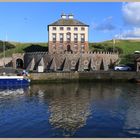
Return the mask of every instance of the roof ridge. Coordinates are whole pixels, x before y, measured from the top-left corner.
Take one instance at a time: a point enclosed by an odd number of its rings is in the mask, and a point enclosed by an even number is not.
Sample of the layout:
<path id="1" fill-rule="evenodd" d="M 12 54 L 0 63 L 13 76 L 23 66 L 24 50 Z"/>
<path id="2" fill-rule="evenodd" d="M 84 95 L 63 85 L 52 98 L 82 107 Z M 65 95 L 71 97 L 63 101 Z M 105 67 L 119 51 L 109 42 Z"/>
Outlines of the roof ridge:
<path id="1" fill-rule="evenodd" d="M 50 26 L 90 26 L 76 19 L 58 19 L 57 21 L 53 22 L 54 23 L 47 25 Z"/>

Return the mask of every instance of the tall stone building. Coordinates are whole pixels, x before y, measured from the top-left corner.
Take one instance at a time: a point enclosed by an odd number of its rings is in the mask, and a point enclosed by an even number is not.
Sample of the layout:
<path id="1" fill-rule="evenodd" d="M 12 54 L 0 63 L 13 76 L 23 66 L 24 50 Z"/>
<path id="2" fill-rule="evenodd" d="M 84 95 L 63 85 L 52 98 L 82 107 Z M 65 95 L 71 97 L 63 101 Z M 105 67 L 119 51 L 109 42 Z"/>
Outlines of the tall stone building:
<path id="1" fill-rule="evenodd" d="M 88 29 L 89 25 L 85 24 L 80 21 L 76 20 L 72 14 L 67 15 L 63 14 L 62 14 L 60 19 L 53 23 L 49 25 L 48 26 L 48 31 L 49 37 L 48 35 L 49 47 L 49 53 L 53 53 L 58 52 L 56 53 L 67 52 L 75 52 L 73 53 L 82 52 L 87 52 L 88 50 Z"/>

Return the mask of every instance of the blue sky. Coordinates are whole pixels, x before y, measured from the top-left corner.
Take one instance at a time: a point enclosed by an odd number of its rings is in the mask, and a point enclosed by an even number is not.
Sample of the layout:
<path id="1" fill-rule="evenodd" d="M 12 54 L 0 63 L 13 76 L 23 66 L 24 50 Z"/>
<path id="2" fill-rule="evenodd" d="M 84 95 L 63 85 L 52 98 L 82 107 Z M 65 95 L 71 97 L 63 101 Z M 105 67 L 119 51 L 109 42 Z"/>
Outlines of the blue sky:
<path id="1" fill-rule="evenodd" d="M 97 42 L 119 37 L 128 38 L 140 38 L 140 25 L 139 27 L 140 19 L 140 3 L 135 2 L 131 3 L 113 2 L 56 2 L 10 2 L 0 2 L 0 40 L 5 39 L 6 33 L 9 41 L 32 42 L 47 42 L 48 38 L 47 25 L 59 19 L 62 12 L 67 14 L 72 13 L 74 14 L 74 18 L 79 20 L 89 25 L 89 42 Z"/>

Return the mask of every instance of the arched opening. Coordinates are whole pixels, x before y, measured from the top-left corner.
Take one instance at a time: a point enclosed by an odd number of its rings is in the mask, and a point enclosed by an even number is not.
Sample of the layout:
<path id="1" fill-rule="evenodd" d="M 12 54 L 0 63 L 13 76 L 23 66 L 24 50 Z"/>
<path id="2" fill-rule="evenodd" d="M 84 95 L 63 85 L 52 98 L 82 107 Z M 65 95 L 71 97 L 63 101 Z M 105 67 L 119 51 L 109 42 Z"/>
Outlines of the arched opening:
<path id="1" fill-rule="evenodd" d="M 67 50 L 68 52 L 71 51 L 71 46 L 69 45 L 67 45 Z"/>
<path id="2" fill-rule="evenodd" d="M 104 67 L 103 58 L 100 65 L 100 70 L 104 70 Z"/>
<path id="3" fill-rule="evenodd" d="M 23 60 L 18 58 L 16 61 L 16 68 L 23 68 Z"/>

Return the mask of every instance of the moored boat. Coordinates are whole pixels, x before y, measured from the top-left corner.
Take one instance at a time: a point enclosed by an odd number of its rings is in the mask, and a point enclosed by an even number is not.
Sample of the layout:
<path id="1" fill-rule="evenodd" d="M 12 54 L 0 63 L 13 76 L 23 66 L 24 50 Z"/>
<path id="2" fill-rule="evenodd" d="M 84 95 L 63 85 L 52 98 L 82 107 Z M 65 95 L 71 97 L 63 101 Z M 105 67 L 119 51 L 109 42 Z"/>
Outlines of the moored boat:
<path id="1" fill-rule="evenodd" d="M 0 86 L 28 86 L 30 83 L 30 79 L 26 77 L 22 76 L 0 76 Z"/>

